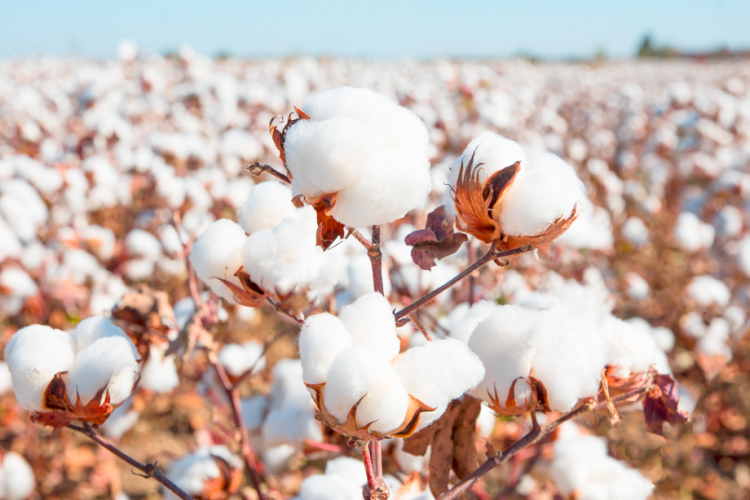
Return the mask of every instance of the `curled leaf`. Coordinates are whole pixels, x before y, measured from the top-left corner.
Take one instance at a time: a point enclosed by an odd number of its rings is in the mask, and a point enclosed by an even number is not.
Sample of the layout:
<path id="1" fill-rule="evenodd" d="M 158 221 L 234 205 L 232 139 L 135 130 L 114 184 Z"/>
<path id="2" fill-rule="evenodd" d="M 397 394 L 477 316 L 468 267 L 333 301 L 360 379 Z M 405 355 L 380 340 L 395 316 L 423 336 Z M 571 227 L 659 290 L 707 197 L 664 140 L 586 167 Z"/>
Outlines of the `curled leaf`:
<path id="1" fill-rule="evenodd" d="M 318 198 L 310 205 L 316 210 L 318 227 L 316 237 L 316 244 L 326 250 L 339 238 L 343 239 L 345 226 L 330 215 L 331 211 L 335 205 L 336 201 L 336 193 L 331 193 Z"/>
<path id="2" fill-rule="evenodd" d="M 221 278 L 217 278 L 233 292 L 233 298 L 237 303 L 248 307 L 257 308 L 261 306 L 263 302 L 270 294 L 264 290 L 250 279 L 249 275 L 244 270 L 242 266 L 235 274 L 241 283 L 242 288 L 229 281 Z"/>
<path id="3" fill-rule="evenodd" d="M 649 431 L 659 435 L 663 435 L 663 423 L 667 422 L 673 425 L 683 423 L 688 421 L 688 413 L 685 411 L 678 410 L 679 400 L 679 396 L 677 390 L 677 382 L 669 375 L 656 374 L 653 379 L 654 387 L 650 390 L 643 402 L 645 421 Z"/>
<path id="4" fill-rule="evenodd" d="M 414 231 L 406 237 L 405 244 L 413 247 L 411 254 L 413 260 L 421 269 L 428 270 L 435 266 L 437 259 L 441 259 L 455 253 L 469 237 L 463 233 L 454 233 L 454 227 L 453 223 L 446 214 L 444 206 L 440 206 L 428 215 L 425 229 Z"/>

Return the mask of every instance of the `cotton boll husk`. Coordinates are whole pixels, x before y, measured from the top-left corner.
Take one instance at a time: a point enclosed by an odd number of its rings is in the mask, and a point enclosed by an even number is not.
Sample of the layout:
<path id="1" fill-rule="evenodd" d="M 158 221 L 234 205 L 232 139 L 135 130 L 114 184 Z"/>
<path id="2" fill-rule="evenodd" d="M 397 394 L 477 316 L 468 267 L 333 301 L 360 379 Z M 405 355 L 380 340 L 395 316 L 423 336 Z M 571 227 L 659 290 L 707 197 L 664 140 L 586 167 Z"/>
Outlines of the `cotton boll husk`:
<path id="1" fill-rule="evenodd" d="M 316 245 L 317 217 L 314 210 L 310 205 L 295 210 L 294 214 L 285 218 L 275 227 L 256 232 L 247 238 L 241 253 L 244 268 L 254 282 L 267 289 L 275 288 L 278 293 L 286 294 L 298 287 L 304 287 L 317 277 L 323 262 L 323 250 Z"/>
<path id="2" fill-rule="evenodd" d="M 476 387 L 482 380 L 485 374 L 485 370 L 479 357 L 471 351 L 466 344 L 458 340 L 448 338 L 429 342 L 424 345 L 407 350 L 401 357 L 394 362 L 394 367 L 407 393 L 427 405 L 434 408 L 446 406 L 449 402 Z"/>
<path id="3" fill-rule="evenodd" d="M 85 319 L 76 325 L 73 335 L 75 343 L 76 352 L 80 352 L 91 345 L 96 341 L 103 338 L 114 337 L 119 337 L 124 339 L 130 341 L 129 337 L 125 334 L 123 330 L 113 324 L 109 318 L 101 316 L 92 316 Z M 134 357 L 139 358 L 134 345 L 133 344 L 132 351 Z"/>
<path id="4" fill-rule="evenodd" d="M 218 357 L 219 361 L 229 374 L 236 377 L 240 376 L 248 370 L 254 367 L 256 372 L 261 371 L 265 366 L 265 358 L 262 357 L 263 351 L 263 346 L 257 341 L 251 340 L 241 344 L 226 344 L 220 351 Z"/>
<path id="5" fill-rule="evenodd" d="M 155 345 L 151 345 L 149 358 L 140 370 L 140 379 L 139 386 L 158 394 L 168 393 L 179 385 L 179 378 L 175 364 L 175 355 L 164 356 L 167 346 L 159 347 Z"/>
<path id="6" fill-rule="evenodd" d="M 340 319 L 328 313 L 322 313 L 308 317 L 300 332 L 299 343 L 299 350 L 303 371 L 303 380 L 309 384 L 318 384 L 326 381 L 328 371 L 336 355 L 342 350 L 352 346 L 352 337 Z"/>
<path id="7" fill-rule="evenodd" d="M 139 412 L 132 409 L 132 400 L 127 400 L 126 402 L 114 409 L 107 419 L 101 427 L 105 435 L 111 439 L 119 439 L 136 424 L 140 416 Z"/>
<path id="8" fill-rule="evenodd" d="M 400 342 L 396 333 L 395 320 L 391 305 L 384 296 L 375 291 L 361 297 L 341 310 L 339 318 L 350 334 L 352 339 L 352 346 L 364 346 L 379 351 L 386 356 L 389 360 L 395 357 L 400 352 Z"/>
<path id="9" fill-rule="evenodd" d="M 70 401 L 75 402 L 79 396 L 85 406 L 100 390 L 106 388 L 109 395 L 111 404 L 116 405 L 122 402 L 131 394 L 138 370 L 136 358 L 133 354 L 133 345 L 131 341 L 118 336 L 102 338 L 94 342 L 89 346 L 77 353 L 75 360 L 70 368 L 67 379 L 67 388 Z"/>
<path id="10" fill-rule="evenodd" d="M 687 294 L 701 307 L 707 307 L 713 304 L 723 308 L 727 306 L 731 298 L 731 293 L 728 287 L 721 281 L 710 276 L 695 276 L 686 289 Z"/>
<path id="11" fill-rule="evenodd" d="M 368 391 L 366 396 L 362 399 L 357 407 L 356 416 L 356 423 L 359 428 L 364 428 L 369 424 L 368 431 L 386 434 L 399 428 L 404 422 L 409 407 L 410 399 L 395 370 L 389 366 L 380 374 L 378 379 Z"/>
<path id="12" fill-rule="evenodd" d="M 493 211 L 493 217 L 498 220 L 504 234 L 533 236 L 542 232 L 558 219 L 569 217 L 576 205 L 586 197 L 585 188 L 571 166 L 552 153 L 546 153 L 522 165 L 513 184 L 507 191 L 502 201 Z"/>
<path id="13" fill-rule="evenodd" d="M 500 306 L 476 328 L 468 340 L 468 347 L 477 355 L 484 365 L 486 372 L 483 379 L 472 391 L 473 395 L 489 403 L 496 395 L 501 404 L 505 402 L 513 382 L 520 377 L 528 377 L 536 351 L 528 344 L 528 336 L 534 324 L 543 313 L 513 305 Z"/>
<path id="14" fill-rule="evenodd" d="M 323 398 L 324 404 L 329 413 L 342 424 L 346 422 L 347 417 L 352 407 L 373 388 L 386 370 L 390 368 L 389 361 L 381 352 L 364 346 L 355 346 L 341 351 L 334 360 L 330 368 Z"/>
<path id="15" fill-rule="evenodd" d="M 6 362 L 0 361 L 0 397 L 12 388 L 12 382 L 10 370 Z"/>
<path id="16" fill-rule="evenodd" d="M 0 497 L 4 500 L 23 500 L 29 497 L 34 490 L 36 485 L 33 469 L 23 457 L 13 452 L 8 452 L 0 456 Z"/>
<path id="17" fill-rule="evenodd" d="M 43 402 L 44 392 L 48 384 L 56 373 L 68 371 L 73 364 L 75 357 L 75 342 L 71 335 L 65 332 L 42 325 L 32 325 L 21 329 L 13 335 L 5 348 L 4 355 L 11 372 L 14 394 L 20 406 L 29 411 L 44 411 Z"/>
<path id="18" fill-rule="evenodd" d="M 362 496 L 362 487 L 355 484 L 337 475 L 313 475 L 306 478 L 302 483 L 298 498 L 301 500 L 353 500 Z"/>
<path id="19" fill-rule="evenodd" d="M 287 186 L 274 181 L 267 181 L 256 185 L 250 192 L 247 198 L 240 208 L 239 212 L 238 221 L 244 230 L 249 234 L 265 229 L 274 227 L 285 218 L 293 215 L 295 208 L 292 202 L 292 190 Z"/>
<path id="20" fill-rule="evenodd" d="M 270 406 L 268 398 L 262 395 L 258 395 L 247 399 L 241 400 L 241 407 L 243 418 L 243 422 L 246 428 L 250 431 L 258 430 L 262 425 Z"/>
<path id="21" fill-rule="evenodd" d="M 241 282 L 233 275 L 242 265 L 241 252 L 247 238 L 243 229 L 236 223 L 227 219 L 220 219 L 211 224 L 201 235 L 192 247 L 189 259 L 194 268 L 197 275 L 214 293 L 228 301 L 233 302 L 233 293 L 229 288 L 216 278 L 224 279 L 241 288 Z"/>

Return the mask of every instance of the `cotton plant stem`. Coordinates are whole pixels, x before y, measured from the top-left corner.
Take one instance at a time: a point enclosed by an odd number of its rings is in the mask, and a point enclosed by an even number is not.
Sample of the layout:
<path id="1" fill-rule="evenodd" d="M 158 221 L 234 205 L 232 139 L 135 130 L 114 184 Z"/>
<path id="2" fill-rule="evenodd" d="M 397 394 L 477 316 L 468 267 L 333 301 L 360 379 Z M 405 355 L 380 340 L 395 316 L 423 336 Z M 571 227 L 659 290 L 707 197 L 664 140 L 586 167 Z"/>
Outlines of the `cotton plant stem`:
<path id="1" fill-rule="evenodd" d="M 262 492 L 258 470 L 262 468 L 257 455 L 250 443 L 248 434 L 244 422 L 241 407 L 239 394 L 236 388 L 232 386 L 224 368 L 220 363 L 216 362 L 213 366 L 229 400 L 235 424 L 240 435 L 241 445 L 241 453 L 247 470 L 260 500 L 264 500 L 264 496 Z"/>
<path id="2" fill-rule="evenodd" d="M 86 436 L 132 467 L 142 472 L 144 476 L 155 479 L 166 488 L 172 492 L 179 498 L 183 500 L 194 500 L 192 496 L 183 491 L 161 472 L 157 469 L 155 463 L 151 463 L 143 464 L 134 459 L 100 436 L 96 432 L 89 423 L 84 423 L 82 427 L 70 424 L 67 427 Z"/>
<path id="3" fill-rule="evenodd" d="M 526 246 L 502 252 L 496 252 L 496 242 L 493 242 L 488 252 L 462 272 L 441 286 L 399 311 L 395 315 L 396 319 L 398 320 L 410 314 L 431 301 L 439 294 L 448 289 L 488 263 L 493 260 L 514 256 L 532 250 L 532 246 Z"/>
<path id="4" fill-rule="evenodd" d="M 276 170 L 270 166 L 256 162 L 250 166 L 244 167 L 253 175 L 258 176 L 265 172 L 266 172 L 287 184 L 291 184 L 291 181 L 288 176 Z"/>
<path id="5" fill-rule="evenodd" d="M 491 457 L 472 473 L 459 482 L 451 489 L 440 496 L 437 500 L 455 500 L 460 498 L 478 479 L 491 470 L 513 458 L 519 451 L 540 441 L 546 437 L 563 423 L 589 411 L 595 411 L 607 407 L 607 401 L 596 404 L 582 404 L 575 409 L 546 425 L 542 426 L 534 426 L 530 432 L 503 451 L 497 453 Z M 629 400 L 633 397 L 647 392 L 650 384 L 646 384 L 641 388 L 612 399 L 615 403 Z"/>
<path id="6" fill-rule="evenodd" d="M 372 243 L 368 250 L 368 254 L 372 267 L 374 291 L 384 295 L 383 277 L 382 272 L 382 253 L 380 247 L 380 226 L 375 224 L 372 228 Z"/>

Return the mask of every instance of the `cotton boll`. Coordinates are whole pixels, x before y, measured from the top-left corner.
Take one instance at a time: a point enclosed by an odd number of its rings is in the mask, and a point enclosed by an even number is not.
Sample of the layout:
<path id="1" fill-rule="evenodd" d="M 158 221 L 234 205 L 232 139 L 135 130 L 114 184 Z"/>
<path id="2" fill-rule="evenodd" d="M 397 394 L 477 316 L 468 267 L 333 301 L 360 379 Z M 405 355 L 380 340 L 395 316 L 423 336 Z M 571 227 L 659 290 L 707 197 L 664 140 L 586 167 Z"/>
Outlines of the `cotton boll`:
<path id="1" fill-rule="evenodd" d="M 7 363 L 0 361 L 0 397 L 12 388 L 12 382 L 10 370 Z"/>
<path id="2" fill-rule="evenodd" d="M 485 131 L 470 142 L 459 157 L 453 163 L 450 167 L 450 175 L 448 182 L 451 186 L 456 186 L 461 165 L 466 168 L 473 154 L 475 166 L 481 164 L 482 168 L 479 172 L 479 181 L 483 183 L 494 173 L 518 162 L 526 163 L 526 155 L 522 147 L 517 143 L 491 131 Z M 452 199 L 445 199 L 446 207 L 452 207 Z"/>
<path id="3" fill-rule="evenodd" d="M 126 235 L 124 243 L 125 247 L 129 255 L 137 257 L 152 258 L 158 258 L 161 254 L 161 245 L 158 239 L 153 235 L 141 229 L 133 229 Z"/>
<path id="4" fill-rule="evenodd" d="M 249 234 L 276 226 L 281 220 L 294 214 L 295 208 L 292 202 L 292 192 L 289 187 L 275 181 L 267 181 L 259 184 L 254 187 L 240 208 L 238 220 L 243 229 Z"/>
<path id="5" fill-rule="evenodd" d="M 478 385 L 485 375 L 485 370 L 479 357 L 470 350 L 466 344 L 458 340 L 448 338 L 429 342 L 424 345 L 407 350 L 394 366 L 406 390 L 409 394 L 430 407 L 442 407 Z M 445 370 L 448 365 L 451 370 Z"/>
<path id="6" fill-rule="evenodd" d="M 625 275 L 626 291 L 629 296 L 636 300 L 644 300 L 650 297 L 651 293 L 650 285 L 639 275 L 633 272 L 630 272 Z"/>
<path id="7" fill-rule="evenodd" d="M 400 342 L 396 333 L 395 320 L 391 305 L 384 296 L 374 291 L 361 297 L 341 310 L 339 318 L 350 334 L 352 339 L 352 346 L 366 346 L 382 353 L 389 359 L 394 358 L 400 352 Z"/>
<path id="8" fill-rule="evenodd" d="M 272 372 L 273 379 L 274 381 L 269 395 L 274 408 L 279 408 L 286 405 L 293 405 L 313 409 L 314 405 L 309 393 L 303 382 L 302 375 L 302 365 L 300 359 L 286 359 L 277 363 Z"/>
<path id="9" fill-rule="evenodd" d="M 493 209 L 493 217 L 498 220 L 505 234 L 533 236 L 545 231 L 556 220 L 569 217 L 577 204 L 587 197 L 582 183 L 571 166 L 552 153 L 546 153 L 522 165 L 513 185 L 508 189 L 502 201 Z"/>
<path id="10" fill-rule="evenodd" d="M 68 397 L 73 403 L 80 397 L 82 404 L 86 405 L 101 389 L 106 389 L 109 395 L 111 404 L 116 405 L 124 401 L 131 393 L 135 382 L 138 369 L 136 358 L 133 354 L 133 343 L 119 336 L 100 338 L 78 353 L 69 371 L 67 381 Z"/>
<path id="11" fill-rule="evenodd" d="M 262 451 L 262 457 L 263 463 L 268 474 L 279 474 L 286 471 L 290 459 L 299 453 L 296 447 L 286 444 L 268 448 Z"/>
<path id="12" fill-rule="evenodd" d="M 300 332 L 299 343 L 299 349 L 303 370 L 303 380 L 309 384 L 318 384 L 326 381 L 328 372 L 335 357 L 342 350 L 352 346 L 352 337 L 340 319 L 328 313 L 323 313 L 308 317 Z"/>
<path id="13" fill-rule="evenodd" d="M 746 320 L 747 316 L 745 312 L 741 307 L 737 306 L 730 306 L 725 309 L 724 313 L 724 317 L 729 322 L 731 331 L 735 334 L 740 334 L 744 333 L 742 330 Z"/>
<path id="14" fill-rule="evenodd" d="M 640 248 L 646 245 L 650 240 L 650 233 L 644 222 L 640 219 L 636 217 L 629 217 L 622 228 L 623 237 L 637 248 Z"/>
<path id="15" fill-rule="evenodd" d="M 202 447 L 178 460 L 174 461 L 169 467 L 167 475 L 177 487 L 192 496 L 200 496 L 203 492 L 206 481 L 220 477 L 221 472 L 213 456 L 217 456 L 223 459 L 234 469 L 242 469 L 242 463 L 240 459 L 229 452 L 225 446 L 218 446 Z M 166 492 L 165 497 L 169 499 L 177 498 L 172 492 Z"/>
<path id="16" fill-rule="evenodd" d="M 265 359 L 263 356 L 263 346 L 257 341 L 251 340 L 241 344 L 227 344 L 219 351 L 218 360 L 230 375 L 238 377 L 252 368 L 257 372 L 261 371 L 265 366 Z"/>
<path id="17" fill-rule="evenodd" d="M 730 361 L 732 358 L 732 350 L 727 344 L 730 334 L 730 327 L 728 321 L 723 318 L 714 318 L 709 325 L 704 336 L 698 339 L 697 345 L 697 349 L 701 352 L 708 355 L 717 355 L 726 356 Z"/>
<path id="18" fill-rule="evenodd" d="M 69 278 L 79 285 L 83 285 L 87 279 L 92 278 L 101 267 L 94 256 L 83 250 L 79 249 L 70 249 L 65 251 L 62 258 L 63 278 Z"/>
<path id="19" fill-rule="evenodd" d="M 243 418 L 243 422 L 246 428 L 250 431 L 258 430 L 262 425 L 270 406 L 270 403 L 267 397 L 259 395 L 241 401 L 241 407 Z"/>
<path id="20" fill-rule="evenodd" d="M 475 303 L 468 309 L 464 310 L 460 306 L 453 309 L 447 318 L 449 323 L 448 328 L 450 337 L 461 341 L 467 344 L 472 334 L 478 325 L 493 313 L 498 308 L 494 302 L 483 300 Z M 467 306 L 469 304 L 460 304 Z"/>
<path id="21" fill-rule="evenodd" d="M 354 458 L 341 456 L 330 460 L 326 463 L 325 472 L 325 476 L 337 476 L 343 478 L 352 483 L 357 485 L 364 486 L 367 482 L 367 478 L 363 462 Z"/>
<path id="22" fill-rule="evenodd" d="M 132 281 L 142 281 L 152 279 L 154 272 L 155 261 L 150 259 L 140 258 L 134 258 L 136 259 L 131 259 L 126 262 L 124 268 L 124 273 L 127 278 Z"/>
<path id="23" fill-rule="evenodd" d="M 353 500 L 362 496 L 362 488 L 359 486 L 337 475 L 313 475 L 306 478 L 302 483 L 298 498 L 301 500 Z"/>
<path id="24" fill-rule="evenodd" d="M 3 220 L 2 216 L 0 216 L 0 262 L 8 258 L 17 257 L 20 255 L 23 248 L 17 236 L 11 227 Z"/>
<path id="25" fill-rule="evenodd" d="M 424 456 L 415 456 L 403 450 L 403 439 L 399 438 L 394 438 L 391 440 L 394 444 L 393 451 L 393 455 L 400 469 L 404 472 L 408 474 L 414 471 L 421 472 L 425 469 L 425 465 L 429 463 L 430 446 Z"/>
<path id="26" fill-rule="evenodd" d="M 101 427 L 105 435 L 111 439 L 119 439 L 135 425 L 140 417 L 140 413 L 132 409 L 132 400 L 127 400 L 126 402 L 114 409 L 107 419 Z"/>
<path id="27" fill-rule="evenodd" d="M 4 500 L 23 500 L 29 497 L 34 490 L 36 485 L 33 469 L 23 457 L 13 452 L 8 452 L 0 455 L 0 497 Z"/>
<path id="28" fill-rule="evenodd" d="M 364 295 L 374 291 L 374 286 L 372 270 L 372 266 L 369 257 L 365 254 L 360 254 L 351 258 L 348 265 L 347 272 L 349 282 L 347 287 L 352 296 L 353 301 Z M 388 273 L 384 273 L 383 278 L 383 293 L 388 296 L 392 289 L 392 287 Z"/>
<path id="29" fill-rule="evenodd" d="M 266 448 L 286 444 L 298 446 L 306 439 L 314 441 L 321 441 L 323 437 L 319 424 L 307 407 L 299 407 L 292 404 L 276 409 L 272 409 L 269 413 L 262 426 L 263 443 Z"/>
<path id="30" fill-rule="evenodd" d="M 730 205 L 727 205 L 720 210 L 716 215 L 714 225 L 715 225 L 718 236 L 724 238 L 729 238 L 740 235 L 742 231 L 743 221 L 742 211 L 735 207 Z"/>
<path id="31" fill-rule="evenodd" d="M 158 394 L 168 393 L 179 385 L 179 378 L 175 364 L 175 354 L 165 356 L 166 346 L 162 347 L 151 345 L 148 359 L 141 369 L 139 386 Z"/>
<path id="32" fill-rule="evenodd" d="M 380 374 L 379 378 L 368 391 L 366 395 L 358 404 L 356 414 L 356 423 L 359 428 L 367 428 L 369 432 L 374 432 L 386 434 L 399 428 L 403 424 L 406 417 L 410 401 L 409 395 L 400 380 L 396 370 L 388 366 Z"/>
<path id="33" fill-rule="evenodd" d="M 164 252 L 169 255 L 173 255 L 178 254 L 183 251 L 183 243 L 177 231 L 173 225 L 169 224 L 163 224 L 157 228 L 156 232 Z"/>
<path id="34" fill-rule="evenodd" d="M 380 379 L 382 374 L 390 367 L 389 360 L 381 352 L 362 346 L 355 346 L 339 352 L 331 366 L 324 392 L 324 404 L 329 413 L 342 424 L 346 422 L 347 417 L 352 407 L 369 392 Z"/>
<path id="35" fill-rule="evenodd" d="M 73 336 L 75 343 L 76 352 L 80 352 L 90 346 L 96 341 L 103 338 L 118 337 L 130 341 L 129 337 L 125 334 L 123 330 L 113 324 L 109 318 L 101 316 L 91 316 L 78 323 L 74 331 Z M 138 359 L 137 351 L 133 345 L 131 352 Z"/>
<path id="36" fill-rule="evenodd" d="M 37 294 L 38 288 L 35 281 L 22 269 L 15 267 L 6 267 L 0 274 L 0 285 L 5 291 L 4 295 L 18 297 L 24 299 Z"/>
<path id="37" fill-rule="evenodd" d="M 295 210 L 294 214 L 284 219 L 275 227 L 258 231 L 247 238 L 241 253 L 244 268 L 254 282 L 267 289 L 276 289 L 277 293 L 286 294 L 298 287 L 306 286 L 317 277 L 323 262 L 323 250 L 316 246 L 317 218 L 314 210 L 310 205 Z"/>
<path id="38" fill-rule="evenodd" d="M 691 253 L 696 252 L 702 249 L 710 248 L 714 242 L 715 230 L 711 225 L 703 222 L 694 214 L 690 212 L 683 212 L 678 216 L 674 231 L 674 236 L 679 246 L 683 251 Z"/>
<path id="39" fill-rule="evenodd" d="M 721 281 L 710 276 L 695 276 L 687 287 L 686 292 L 695 302 L 700 307 L 708 307 L 713 304 L 723 308 L 727 306 L 731 298 L 731 293 L 728 287 Z"/>
<path id="40" fill-rule="evenodd" d="M 217 278 L 224 279 L 241 288 L 241 282 L 233 275 L 242 265 L 241 250 L 247 238 L 243 229 L 237 224 L 227 219 L 220 219 L 211 224 L 201 235 L 192 247 L 189 259 L 195 270 L 197 275 L 214 293 L 228 301 L 233 303 L 233 292 Z"/>
<path id="41" fill-rule="evenodd" d="M 668 362 L 664 358 L 663 353 L 654 340 L 647 332 L 629 323 L 610 316 L 608 323 L 612 336 L 607 364 L 613 367 L 617 367 L 623 370 L 629 371 L 629 375 L 634 375 L 646 372 L 652 365 L 660 373 L 671 373 Z"/>
<path id="42" fill-rule="evenodd" d="M 742 239 L 738 246 L 737 257 L 737 262 L 740 269 L 742 273 L 746 276 L 750 277 L 750 236 L 746 236 L 746 237 Z"/>
<path id="43" fill-rule="evenodd" d="M 20 406 L 29 411 L 45 411 L 42 403 L 45 389 L 55 374 L 69 370 L 75 360 L 75 343 L 71 335 L 65 332 L 42 325 L 32 325 L 21 329 L 13 335 L 5 348 L 4 355 L 10 369 L 13 382 L 14 394 Z"/>

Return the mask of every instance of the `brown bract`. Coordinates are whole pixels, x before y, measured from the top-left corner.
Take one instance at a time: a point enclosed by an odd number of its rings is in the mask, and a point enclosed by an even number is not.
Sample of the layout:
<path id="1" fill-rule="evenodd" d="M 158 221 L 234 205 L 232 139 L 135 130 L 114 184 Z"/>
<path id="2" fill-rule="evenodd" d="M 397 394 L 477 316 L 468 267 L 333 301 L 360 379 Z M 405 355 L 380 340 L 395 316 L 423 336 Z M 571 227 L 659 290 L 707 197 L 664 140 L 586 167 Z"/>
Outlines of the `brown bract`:
<path id="1" fill-rule="evenodd" d="M 547 392 L 543 384 L 537 379 L 530 376 L 528 379 L 520 377 L 513 382 L 506 396 L 501 395 L 495 390 L 494 394 L 488 394 L 490 401 L 489 407 L 497 414 L 503 416 L 518 416 L 533 411 L 549 412 L 549 408 L 547 398 Z M 516 384 L 520 382 L 528 384 L 531 389 L 529 398 L 524 401 L 516 401 L 515 396 L 515 392 Z"/>
<path id="2" fill-rule="evenodd" d="M 86 422 L 98 425 L 103 424 L 115 408 L 110 403 L 109 395 L 104 387 L 85 406 L 81 402 L 80 397 L 76 398 L 75 404 L 71 403 L 68 397 L 65 379 L 66 372 L 60 372 L 55 375 L 46 388 L 43 398 L 43 406 L 51 411 L 32 413 L 31 420 L 36 423 L 53 426 L 53 432 L 75 421 Z"/>
<path id="3" fill-rule="evenodd" d="M 405 244 L 413 247 L 411 254 L 414 263 L 424 270 L 429 270 L 436 265 L 436 260 L 454 254 L 468 238 L 465 233 L 455 233 L 452 221 L 448 218 L 444 206 L 440 206 L 428 215 L 425 228 L 411 233 L 405 239 Z"/>
<path id="4" fill-rule="evenodd" d="M 330 215 L 331 212 L 336 202 L 336 193 L 321 196 L 309 202 L 308 203 L 304 195 L 299 195 L 293 198 L 292 202 L 298 208 L 302 207 L 306 202 L 315 209 L 317 217 L 317 223 L 316 244 L 326 250 L 339 238 L 343 239 L 345 226 Z"/>
<path id="5" fill-rule="evenodd" d="M 233 292 L 233 298 L 237 303 L 248 307 L 257 308 L 261 306 L 263 302 L 270 294 L 250 279 L 249 275 L 245 272 L 243 266 L 234 273 L 241 283 L 242 287 L 239 287 L 230 281 L 216 277 Z"/>
<path id="6" fill-rule="evenodd" d="M 269 124 L 269 132 L 279 152 L 280 158 L 287 171 L 288 178 L 291 180 L 292 176 L 291 172 L 286 167 L 286 162 L 284 144 L 286 134 L 290 127 L 300 120 L 306 120 L 311 118 L 295 106 L 295 111 L 298 117 L 296 118 L 292 118 L 292 113 L 290 113 L 282 130 L 279 130 L 279 126 L 283 121 L 283 116 L 277 116 L 273 118 Z M 276 120 L 281 117 L 281 121 Z"/>
<path id="7" fill-rule="evenodd" d="M 243 476 L 243 471 L 232 467 L 226 460 L 213 454 L 212 456 L 218 467 L 220 472 L 219 476 L 205 481 L 202 493 L 198 498 L 201 500 L 226 500 L 237 491 L 242 482 Z"/>

